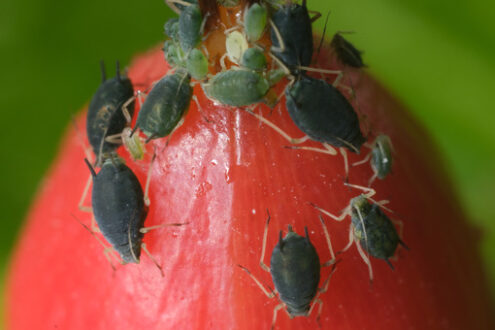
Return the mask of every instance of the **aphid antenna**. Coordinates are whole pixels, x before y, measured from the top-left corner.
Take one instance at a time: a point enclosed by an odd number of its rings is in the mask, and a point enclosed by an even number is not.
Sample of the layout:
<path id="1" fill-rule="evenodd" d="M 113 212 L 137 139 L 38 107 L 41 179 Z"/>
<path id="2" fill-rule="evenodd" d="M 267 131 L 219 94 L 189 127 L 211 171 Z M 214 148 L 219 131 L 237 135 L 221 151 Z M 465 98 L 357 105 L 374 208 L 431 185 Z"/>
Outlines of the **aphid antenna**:
<path id="1" fill-rule="evenodd" d="M 271 50 L 275 52 L 283 52 L 285 49 L 285 44 L 278 28 L 275 24 L 272 19 L 269 19 L 269 23 L 275 33 L 279 46 L 277 47 L 271 47 Z"/>
<path id="2" fill-rule="evenodd" d="M 86 206 L 85 207 L 84 202 L 89 191 L 89 187 L 90 187 L 92 181 L 93 173 L 91 173 L 88 177 L 86 184 L 78 204 L 78 208 L 83 212 L 90 213 L 94 212 L 91 206 Z"/>
<path id="3" fill-rule="evenodd" d="M 349 183 L 345 183 L 343 184 L 349 187 L 361 190 L 365 192 L 365 194 L 364 194 L 366 198 L 371 200 L 370 198 L 376 194 L 376 192 L 373 188 L 357 185 Z"/>
<path id="4" fill-rule="evenodd" d="M 317 54 L 314 61 L 315 62 L 316 62 L 317 64 L 323 42 L 325 38 L 327 27 L 329 17 L 331 13 L 331 10 L 329 10 L 326 17 L 324 28 L 322 33 L 322 37 L 320 38 L 320 42 L 317 49 Z"/>
<path id="5" fill-rule="evenodd" d="M 320 318 L 323 305 L 323 303 L 319 297 L 319 296 L 327 291 L 329 286 L 330 280 L 334 272 L 335 272 L 337 263 L 340 262 L 340 259 L 338 262 L 334 264 L 330 273 L 327 278 L 324 282 L 322 288 L 318 288 L 317 294 L 314 298 L 310 308 L 306 315 L 307 316 L 311 315 L 312 311 L 316 305 L 317 304 L 319 305 L 318 309 L 318 313 L 316 318 L 318 325 L 320 322 Z"/>
<path id="6" fill-rule="evenodd" d="M 129 247 L 132 257 L 136 263 L 139 263 L 140 260 L 137 257 L 134 252 L 133 247 L 131 236 L 130 228 L 131 226 L 131 222 L 129 222 L 128 225 L 128 241 Z"/>
<path id="7" fill-rule="evenodd" d="M 149 188 L 151 180 L 152 171 L 154 162 L 156 158 L 156 147 L 154 147 L 154 150 L 152 158 L 150 162 L 145 185 L 145 189 L 144 202 L 146 206 L 149 206 L 150 204 L 149 193 Z"/>
<path id="8" fill-rule="evenodd" d="M 322 225 L 326 241 L 329 248 L 329 251 L 332 259 L 322 264 L 322 267 L 326 267 L 328 266 L 336 263 L 336 258 L 333 250 L 329 233 L 324 221 L 324 220 L 320 213 L 319 218 L 319 219 Z"/>
<path id="9" fill-rule="evenodd" d="M 106 81 L 106 74 L 105 65 L 103 60 L 100 60 L 100 67 L 101 73 L 102 83 Z"/>
<path id="10" fill-rule="evenodd" d="M 268 272 L 270 271 L 268 266 L 263 262 L 266 250 L 266 246 L 268 230 L 269 223 L 271 218 L 268 208 L 266 209 L 267 213 L 267 217 L 263 236 L 262 249 L 260 260 L 260 267 L 264 270 Z"/>
<path id="11" fill-rule="evenodd" d="M 181 11 L 175 4 L 179 4 L 187 7 L 192 5 L 191 3 L 179 0 L 165 0 L 164 2 L 176 13 L 180 15 Z"/>
<path id="12" fill-rule="evenodd" d="M 145 141 L 145 143 L 148 143 L 157 136 L 155 134 L 154 135 L 153 133 L 152 135 L 148 137 Z"/>
<path id="13" fill-rule="evenodd" d="M 345 219 L 346 216 L 349 215 L 349 206 L 348 206 L 342 210 L 341 214 L 338 216 L 335 215 L 323 209 L 315 204 L 311 202 L 308 202 L 309 206 L 310 205 L 317 210 L 326 215 L 339 222 Z"/>
<path id="14" fill-rule="evenodd" d="M 180 226 L 189 224 L 191 222 L 185 222 L 183 223 L 168 223 L 157 225 L 152 226 L 148 227 L 144 227 L 139 230 L 141 233 L 145 234 L 153 230 L 158 229 L 169 226 Z"/>
<path id="15" fill-rule="evenodd" d="M 357 249 L 363 260 L 367 265 L 368 267 L 370 278 L 370 285 L 372 284 L 373 278 L 373 272 L 370 259 L 369 260 L 368 245 L 368 239 L 366 229 L 364 222 L 363 217 L 360 210 L 357 206 L 353 206 L 357 212 L 362 228 L 363 234 L 364 232 L 364 237 L 366 248 L 366 252 L 363 251 L 359 242 L 356 242 Z"/>

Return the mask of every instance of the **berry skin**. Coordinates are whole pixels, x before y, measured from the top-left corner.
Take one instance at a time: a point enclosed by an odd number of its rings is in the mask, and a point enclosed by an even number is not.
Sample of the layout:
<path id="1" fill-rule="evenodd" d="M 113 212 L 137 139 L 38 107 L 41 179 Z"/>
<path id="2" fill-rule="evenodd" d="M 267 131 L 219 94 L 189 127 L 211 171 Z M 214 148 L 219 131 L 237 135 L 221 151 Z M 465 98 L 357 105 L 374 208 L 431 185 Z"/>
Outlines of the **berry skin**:
<path id="1" fill-rule="evenodd" d="M 254 117 L 242 111 L 214 105 L 196 85 L 194 91 L 209 122 L 205 121 L 193 102 L 182 126 L 174 132 L 166 148 L 166 138 L 151 142 L 145 162 L 127 162 L 143 185 L 153 144 L 157 151 L 150 190 L 151 204 L 145 224 L 150 226 L 168 222 L 190 222 L 181 229 L 156 229 L 143 238 L 150 251 L 162 266 L 165 274 L 163 279 L 151 261 L 143 258 L 142 263 L 120 266 L 113 272 L 96 240 L 71 216 L 71 212 L 88 225 L 91 217 L 78 211 L 77 206 L 88 175 L 83 152 L 75 132 L 70 130 L 30 212 L 11 263 L 7 287 L 7 320 L 9 329 L 246 329 L 269 329 L 276 300 L 269 300 L 236 264 L 244 265 L 263 282 L 270 284 L 270 276 L 258 267 L 266 207 L 270 209 L 272 220 L 267 243 L 268 252 L 276 245 L 278 231 L 290 224 L 300 233 L 307 225 L 313 243 L 322 260 L 327 260 L 329 254 L 316 212 L 307 202 L 312 202 L 337 214 L 356 193 L 343 185 L 343 165 L 340 158 L 308 151 L 282 148 L 288 143 L 270 128 L 260 124 Z M 424 132 L 380 85 L 366 75 L 351 73 L 361 114 L 366 115 L 369 127 L 391 136 L 395 147 L 394 171 L 386 180 L 374 182 L 378 199 L 389 199 L 391 208 L 399 214 L 404 223 L 404 238 L 411 250 L 407 253 L 400 253 L 393 272 L 384 262 L 373 262 L 375 281 L 370 288 L 367 271 L 354 248 L 346 252 L 333 275 L 328 292 L 320 296 L 324 304 L 320 321 L 324 329 L 490 329 L 493 324 L 474 239 L 462 216 L 443 167 Z M 133 83 L 149 85 L 167 72 L 161 50 L 135 59 L 128 73 Z M 315 315 L 290 319 L 281 311 L 276 324 L 277 329 L 314 329 L 317 325 Z M 342 249 L 348 238 L 348 223 L 326 221 L 335 251 Z M 280 109 L 275 108 L 270 119 L 292 136 L 302 135 L 290 118 L 282 102 Z M 373 172 L 367 165 L 350 169 L 350 179 L 353 183 L 366 184 Z M 349 155 L 351 164 L 361 158 L 356 155 Z M 82 115 L 78 126 L 85 125 Z M 268 116 L 268 109 L 263 107 L 263 114 Z"/>

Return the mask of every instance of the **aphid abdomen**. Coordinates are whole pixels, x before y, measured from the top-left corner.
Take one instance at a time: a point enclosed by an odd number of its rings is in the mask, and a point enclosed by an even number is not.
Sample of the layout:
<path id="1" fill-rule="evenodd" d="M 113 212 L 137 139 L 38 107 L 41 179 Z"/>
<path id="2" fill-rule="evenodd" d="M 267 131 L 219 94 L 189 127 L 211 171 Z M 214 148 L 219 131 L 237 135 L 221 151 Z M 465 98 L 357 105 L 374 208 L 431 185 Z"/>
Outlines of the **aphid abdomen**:
<path id="1" fill-rule="evenodd" d="M 270 86 L 267 80 L 259 74 L 252 71 L 242 70 L 230 70 L 221 72 L 214 76 L 204 87 L 206 94 L 211 98 L 223 104 L 233 106 L 245 106 L 257 103 L 262 101 Z"/>
<path id="2" fill-rule="evenodd" d="M 126 101 L 133 97 L 134 91 L 131 81 L 126 77 L 117 77 L 104 81 L 100 86 L 94 95 L 89 105 L 87 117 L 87 135 L 94 152 L 97 156 L 101 147 L 103 153 L 109 152 L 117 148 L 119 144 L 104 142 L 102 146 L 102 140 L 107 136 L 121 133 L 127 123 L 121 108 Z M 126 107 L 132 117 L 134 110 L 134 101 Z"/>
<path id="3" fill-rule="evenodd" d="M 279 242 L 273 250 L 270 263 L 270 270 L 275 287 L 279 293 L 281 299 L 287 306 L 288 312 L 293 316 L 298 316 L 305 315 L 309 309 L 311 301 L 316 295 L 320 278 L 320 263 L 318 255 L 314 247 L 307 238 L 300 236 L 293 232 L 289 232 L 282 242 L 282 247 Z"/>
<path id="4" fill-rule="evenodd" d="M 361 56 L 363 52 L 355 48 L 353 44 L 346 40 L 340 33 L 336 33 L 333 38 L 331 42 L 331 46 L 336 53 L 338 58 L 343 64 L 356 68 L 361 68 L 365 66 Z"/>
<path id="5" fill-rule="evenodd" d="M 123 261 L 127 263 L 138 263 L 140 254 L 140 246 L 143 235 L 139 230 L 143 227 L 145 216 L 143 193 L 140 183 L 132 171 L 124 164 L 117 160 L 113 164 L 111 160 L 107 160 L 102 167 L 100 171 L 93 180 L 92 203 L 94 215 L 99 228 L 105 238 L 117 251 L 120 255 Z M 131 242 L 135 259 L 130 251 L 129 235 Z"/>
<path id="6" fill-rule="evenodd" d="M 359 121 L 357 115 L 352 106 L 347 100 L 336 88 L 324 81 L 305 76 L 297 81 L 285 91 L 286 97 L 286 104 L 290 115 L 296 125 L 313 140 L 328 143 L 336 147 L 346 147 L 355 152 L 360 149 L 365 140 L 360 130 Z"/>
<path id="7" fill-rule="evenodd" d="M 372 204 L 367 214 L 362 214 L 364 218 L 363 220 L 366 233 L 366 238 L 362 226 L 361 221 L 356 217 L 352 217 L 354 232 L 364 250 L 374 257 L 385 260 L 393 256 L 400 240 L 396 229 L 391 221 L 383 212 L 378 205 Z"/>
<path id="8" fill-rule="evenodd" d="M 285 49 L 282 51 L 274 51 L 273 53 L 283 61 L 286 66 L 308 66 L 311 62 L 313 51 L 313 41 L 311 21 L 306 6 L 295 4 L 287 4 L 273 14 L 271 18 L 274 24 L 278 29 L 284 44 Z M 281 47 L 276 34 L 272 26 L 271 33 L 271 39 L 273 47 Z"/>
<path id="9" fill-rule="evenodd" d="M 176 126 L 189 106 L 192 95 L 192 89 L 190 85 L 190 76 L 182 71 L 177 71 L 176 73 L 167 75 L 158 82 L 149 93 L 139 113 L 137 120 L 137 126 L 149 137 L 163 137 L 169 134 Z"/>

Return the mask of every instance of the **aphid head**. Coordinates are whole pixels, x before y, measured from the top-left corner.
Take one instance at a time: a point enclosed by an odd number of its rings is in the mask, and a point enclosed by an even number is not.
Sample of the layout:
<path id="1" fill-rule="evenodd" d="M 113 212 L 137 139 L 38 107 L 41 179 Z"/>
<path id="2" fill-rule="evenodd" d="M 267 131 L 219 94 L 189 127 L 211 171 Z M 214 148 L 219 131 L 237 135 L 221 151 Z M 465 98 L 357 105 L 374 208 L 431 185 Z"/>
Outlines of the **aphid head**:
<path id="1" fill-rule="evenodd" d="M 363 216 L 366 214 L 368 214 L 371 207 L 371 205 L 366 196 L 366 195 L 362 194 L 352 199 L 351 200 L 350 204 L 351 208 L 352 218 L 359 217 L 359 213 Z"/>

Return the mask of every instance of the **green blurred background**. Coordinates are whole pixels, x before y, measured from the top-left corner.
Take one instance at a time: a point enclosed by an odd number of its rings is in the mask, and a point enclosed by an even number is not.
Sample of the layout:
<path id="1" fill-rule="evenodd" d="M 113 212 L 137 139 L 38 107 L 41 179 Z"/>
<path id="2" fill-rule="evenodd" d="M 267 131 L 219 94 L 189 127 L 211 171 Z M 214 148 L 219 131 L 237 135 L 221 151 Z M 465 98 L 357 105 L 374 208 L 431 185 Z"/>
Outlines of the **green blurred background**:
<path id="1" fill-rule="evenodd" d="M 495 85 L 495 3 L 484 0 L 460 0 L 455 2 L 443 0 L 362 0 L 331 2 L 324 0 L 309 0 L 309 8 L 325 13 L 331 9 L 327 35 L 331 36 L 337 30 L 356 31 L 347 37 L 364 52 L 364 57 L 371 73 L 376 76 L 395 93 L 428 128 L 443 152 L 461 199 L 475 226 L 479 227 L 483 237 L 480 247 L 492 285 L 495 290 L 495 174 L 495 107 L 492 102 Z M 3 217 L 0 244 L 0 268 L 5 271 L 9 255 L 23 220 L 40 181 L 56 154 L 60 139 L 72 116 L 88 102 L 100 82 L 98 60 L 105 59 L 110 76 L 114 74 L 113 64 L 118 58 L 124 66 L 128 64 L 133 55 L 148 49 L 164 39 L 162 28 L 165 20 L 174 15 L 162 1 L 100 0 L 71 1 L 53 0 L 3 0 L 0 5 L 0 101 L 3 123 L 0 133 L 2 186 L 0 198 Z M 321 19 L 314 25 L 321 31 L 325 20 Z"/>

